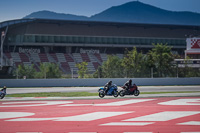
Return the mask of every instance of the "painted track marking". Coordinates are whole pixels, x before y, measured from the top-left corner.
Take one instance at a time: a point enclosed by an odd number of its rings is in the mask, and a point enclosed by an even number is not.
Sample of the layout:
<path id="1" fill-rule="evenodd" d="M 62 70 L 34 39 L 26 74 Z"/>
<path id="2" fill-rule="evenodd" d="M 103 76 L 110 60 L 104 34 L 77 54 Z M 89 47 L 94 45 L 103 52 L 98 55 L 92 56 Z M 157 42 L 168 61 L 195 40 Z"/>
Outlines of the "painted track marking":
<path id="1" fill-rule="evenodd" d="M 63 117 L 57 120 L 54 121 L 91 121 L 100 119 L 110 117 L 121 115 L 129 113 L 133 113 L 131 112 L 93 112 L 95 113 L 91 113 L 79 115 L 66 117 Z"/>
<path id="2" fill-rule="evenodd" d="M 65 117 L 61 117 L 47 118 L 20 118 L 8 120 L 5 121 L 43 121 L 47 120 L 62 121 L 91 121 L 105 118 L 121 115 L 129 113 L 133 113 L 131 112 L 92 112 L 94 113 L 90 113 L 79 115 Z"/>
<path id="3" fill-rule="evenodd" d="M 155 100 L 156 99 L 132 99 L 130 100 L 126 100 L 114 102 L 102 104 L 97 104 L 94 106 L 119 106 L 131 104 L 143 102 Z"/>
<path id="4" fill-rule="evenodd" d="M 110 122 L 112 123 L 100 124 L 103 126 L 143 126 L 155 123 L 153 122 Z"/>
<path id="5" fill-rule="evenodd" d="M 133 118 L 125 120 L 123 121 L 167 121 L 179 118 L 188 116 L 198 114 L 200 113 L 200 111 L 164 111 L 166 112 L 162 112 L 149 115 L 139 117 L 135 118 Z"/>
<path id="6" fill-rule="evenodd" d="M 190 122 L 179 123 L 176 125 L 200 125 L 200 121 L 188 121 Z"/>
<path id="7" fill-rule="evenodd" d="M 0 112 L 0 119 L 6 119 L 11 118 L 22 117 L 31 116 L 35 114 L 35 113 L 21 112 Z"/>
<path id="8" fill-rule="evenodd" d="M 159 103 L 157 104 L 164 105 L 200 105 L 200 98 L 194 98 L 190 99 L 178 99 L 164 102 Z"/>

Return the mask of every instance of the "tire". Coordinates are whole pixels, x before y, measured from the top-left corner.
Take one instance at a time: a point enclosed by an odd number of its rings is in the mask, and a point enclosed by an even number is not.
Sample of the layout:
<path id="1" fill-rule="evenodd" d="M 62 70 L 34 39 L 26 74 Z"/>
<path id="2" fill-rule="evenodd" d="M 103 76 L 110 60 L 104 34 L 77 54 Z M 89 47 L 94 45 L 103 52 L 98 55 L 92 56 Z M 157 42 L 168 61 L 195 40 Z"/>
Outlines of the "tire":
<path id="1" fill-rule="evenodd" d="M 104 92 L 102 91 L 99 92 L 99 97 L 102 98 L 105 96 Z"/>
<path id="2" fill-rule="evenodd" d="M 0 99 L 3 99 L 5 96 L 5 94 L 1 94 L 0 97 Z"/>
<path id="3" fill-rule="evenodd" d="M 140 91 L 139 90 L 135 90 L 134 92 L 134 96 L 138 96 L 140 93 Z"/>
<path id="4" fill-rule="evenodd" d="M 123 97 L 124 97 L 125 94 L 123 90 L 122 89 L 119 93 L 120 96 Z"/>
<path id="5" fill-rule="evenodd" d="M 118 97 L 118 91 L 114 91 L 114 92 L 113 96 L 116 97 Z"/>

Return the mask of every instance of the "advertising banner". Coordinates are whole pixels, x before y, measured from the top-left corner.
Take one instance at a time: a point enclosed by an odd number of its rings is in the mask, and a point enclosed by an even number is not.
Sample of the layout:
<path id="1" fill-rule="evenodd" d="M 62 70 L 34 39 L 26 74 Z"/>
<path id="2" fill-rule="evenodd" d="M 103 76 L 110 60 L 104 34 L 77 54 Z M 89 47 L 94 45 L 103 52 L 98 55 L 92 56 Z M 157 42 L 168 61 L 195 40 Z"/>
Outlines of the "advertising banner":
<path id="1" fill-rule="evenodd" d="M 199 49 L 200 51 L 200 38 L 188 38 L 186 39 L 187 45 L 187 50 L 192 50 L 192 49 L 194 50 L 197 49 L 195 50 Z"/>

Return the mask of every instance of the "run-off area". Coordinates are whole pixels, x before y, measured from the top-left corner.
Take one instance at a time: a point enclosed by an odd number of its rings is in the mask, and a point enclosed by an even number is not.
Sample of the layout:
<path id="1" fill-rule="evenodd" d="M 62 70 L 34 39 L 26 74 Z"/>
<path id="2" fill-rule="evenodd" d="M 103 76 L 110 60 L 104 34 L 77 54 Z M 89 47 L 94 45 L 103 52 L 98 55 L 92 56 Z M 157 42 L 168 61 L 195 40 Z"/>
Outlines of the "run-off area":
<path id="1" fill-rule="evenodd" d="M 14 101 L 0 102 L 0 124 L 1 126 L 0 133 L 34 133 L 38 132 L 43 133 L 55 132 L 62 133 L 98 133 L 110 132 L 121 133 L 156 133 L 160 132 L 165 133 L 200 133 L 200 97 L 171 97 L 169 98 L 159 98 L 115 99 L 72 100 L 54 101 Z"/>

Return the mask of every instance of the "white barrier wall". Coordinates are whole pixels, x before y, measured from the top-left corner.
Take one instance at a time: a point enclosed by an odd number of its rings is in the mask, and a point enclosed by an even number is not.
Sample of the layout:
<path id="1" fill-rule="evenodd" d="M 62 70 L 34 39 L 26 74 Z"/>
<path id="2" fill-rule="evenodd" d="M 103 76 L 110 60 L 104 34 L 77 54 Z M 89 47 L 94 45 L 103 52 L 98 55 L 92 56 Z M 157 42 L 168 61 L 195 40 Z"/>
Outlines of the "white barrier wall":
<path id="1" fill-rule="evenodd" d="M 102 86 L 110 80 L 112 80 L 114 85 L 115 84 L 121 86 L 129 79 L 123 78 L 115 78 L 113 79 L 106 78 L 102 79 L 0 79 L 0 87 L 6 86 L 9 87 L 60 87 L 79 86 Z M 132 78 L 134 84 L 141 86 L 147 86 L 170 85 L 200 85 L 200 78 Z"/>

